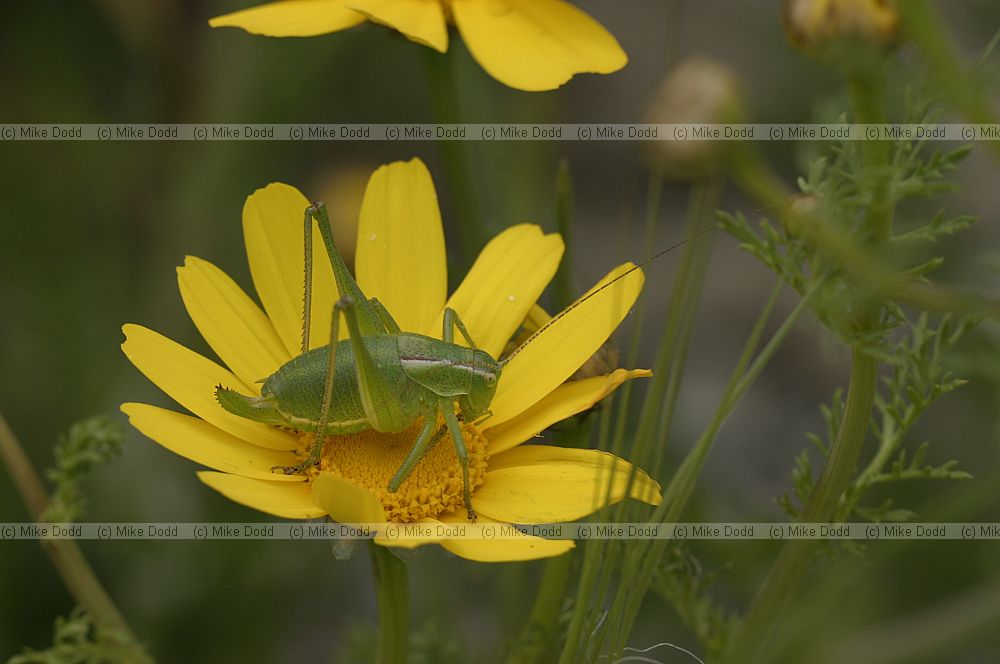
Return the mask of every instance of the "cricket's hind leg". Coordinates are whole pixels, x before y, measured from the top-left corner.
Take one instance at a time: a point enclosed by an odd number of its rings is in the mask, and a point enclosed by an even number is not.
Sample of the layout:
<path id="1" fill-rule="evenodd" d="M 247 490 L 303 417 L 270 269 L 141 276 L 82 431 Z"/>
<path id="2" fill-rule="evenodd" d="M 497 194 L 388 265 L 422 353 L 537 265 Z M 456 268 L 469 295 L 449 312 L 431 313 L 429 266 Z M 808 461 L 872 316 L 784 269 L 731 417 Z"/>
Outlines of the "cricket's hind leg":
<path id="1" fill-rule="evenodd" d="M 336 373 L 337 342 L 341 315 L 349 306 L 350 302 L 342 299 L 334 304 L 331 323 L 331 337 L 333 341 L 329 344 L 328 359 L 320 417 L 315 432 L 309 456 L 298 464 L 291 466 L 275 466 L 271 467 L 271 472 L 280 472 L 286 475 L 298 474 L 319 463 L 325 441 L 325 433 L 329 423 L 334 381 Z"/>
<path id="2" fill-rule="evenodd" d="M 443 316 L 443 324 L 442 339 L 449 343 L 454 343 L 454 330 L 457 328 L 471 348 L 478 348 L 456 310 L 446 306 Z"/>

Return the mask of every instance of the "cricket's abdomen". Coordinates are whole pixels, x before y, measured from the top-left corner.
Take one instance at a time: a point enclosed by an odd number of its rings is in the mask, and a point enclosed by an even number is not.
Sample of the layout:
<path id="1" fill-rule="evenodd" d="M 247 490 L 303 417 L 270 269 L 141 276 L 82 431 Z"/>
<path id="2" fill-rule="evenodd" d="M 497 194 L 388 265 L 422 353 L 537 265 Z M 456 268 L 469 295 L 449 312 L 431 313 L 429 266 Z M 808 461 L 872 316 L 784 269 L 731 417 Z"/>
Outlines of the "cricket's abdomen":
<path id="1" fill-rule="evenodd" d="M 287 418 L 290 425 L 303 431 L 315 431 L 320 421 L 326 373 L 329 360 L 329 347 L 325 346 L 310 351 L 293 359 L 281 367 L 265 381 L 261 394 L 271 396 L 277 409 Z M 325 432 L 329 434 L 345 434 L 373 428 L 365 412 L 359 389 L 354 353 L 349 340 L 342 340 L 337 345 L 336 366 L 329 421 Z M 401 391 L 407 388 L 407 380 L 399 364 L 394 337 L 367 337 L 365 343 L 385 377 Z"/>

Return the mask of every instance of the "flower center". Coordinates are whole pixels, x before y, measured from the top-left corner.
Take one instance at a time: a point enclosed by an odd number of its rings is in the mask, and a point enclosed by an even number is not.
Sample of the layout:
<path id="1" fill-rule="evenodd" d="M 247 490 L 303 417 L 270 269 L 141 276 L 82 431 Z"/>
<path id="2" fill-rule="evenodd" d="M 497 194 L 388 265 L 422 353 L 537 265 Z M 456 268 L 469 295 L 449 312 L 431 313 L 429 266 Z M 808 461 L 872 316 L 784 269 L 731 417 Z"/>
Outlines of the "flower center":
<path id="1" fill-rule="evenodd" d="M 410 451 L 422 424 L 420 420 L 403 432 L 392 434 L 368 430 L 351 434 L 327 436 L 319 472 L 332 472 L 352 483 L 373 493 L 382 504 L 389 522 L 410 522 L 464 509 L 462 468 L 457 458 L 451 436 L 440 421 L 436 434 L 438 441 L 425 453 L 395 493 L 388 490 L 388 485 Z M 486 438 L 474 427 L 464 422 L 460 424 L 468 454 L 471 490 L 482 484 L 487 466 Z M 312 434 L 305 434 L 302 441 L 308 445 L 312 439 Z"/>

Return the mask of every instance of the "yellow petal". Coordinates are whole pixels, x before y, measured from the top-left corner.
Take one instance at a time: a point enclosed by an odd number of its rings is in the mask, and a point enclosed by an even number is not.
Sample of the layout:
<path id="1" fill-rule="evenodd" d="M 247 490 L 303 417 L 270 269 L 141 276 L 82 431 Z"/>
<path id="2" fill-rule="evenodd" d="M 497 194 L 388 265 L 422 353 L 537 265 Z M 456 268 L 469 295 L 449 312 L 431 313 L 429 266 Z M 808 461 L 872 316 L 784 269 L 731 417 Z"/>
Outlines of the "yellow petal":
<path id="1" fill-rule="evenodd" d="M 493 414 L 489 424 L 496 426 L 525 411 L 566 380 L 593 355 L 616 328 L 630 309 L 641 290 L 644 278 L 642 272 L 629 262 L 613 270 L 587 293 L 555 318 L 549 326 L 512 356 L 509 363 L 503 368 L 496 395 L 491 406 Z"/>
<path id="2" fill-rule="evenodd" d="M 460 557 L 479 562 L 508 562 L 532 560 L 557 556 L 567 552 L 575 546 L 572 540 L 550 540 L 534 536 L 521 534 L 509 524 L 497 522 L 481 516 L 477 523 L 483 524 L 495 523 L 497 529 L 505 529 L 505 536 L 494 540 L 452 539 L 439 541 L 442 547 Z M 458 524 L 469 523 L 464 515 L 445 515 L 439 519 L 446 524 Z M 517 539 L 509 539 L 509 535 L 515 535 Z"/>
<path id="3" fill-rule="evenodd" d="M 159 334 L 138 325 L 126 324 L 123 328 L 126 338 L 122 348 L 127 357 L 143 374 L 184 408 L 218 428 L 238 438 L 259 446 L 279 450 L 290 450 L 298 447 L 298 441 L 294 436 L 270 426 L 239 417 L 224 410 L 215 399 L 215 387 L 221 384 L 249 395 L 252 391 L 230 371 Z"/>
<path id="4" fill-rule="evenodd" d="M 553 424 L 592 407 L 607 396 L 625 381 L 640 377 L 648 377 L 653 374 L 648 370 L 631 370 L 617 369 L 612 374 L 564 383 L 523 413 L 505 423 L 486 430 L 485 434 L 489 440 L 488 451 L 492 455 L 508 450 L 528 440 Z"/>
<path id="5" fill-rule="evenodd" d="M 397 30 L 413 41 L 432 48 L 443 53 L 448 49 L 448 35 L 443 7 L 440 2 L 424 0 L 350 0 L 347 4 L 350 8 L 363 14 L 373 21 Z"/>
<path id="6" fill-rule="evenodd" d="M 561 237 L 556 234 L 545 235 L 537 225 L 523 224 L 509 228 L 491 240 L 482 251 L 459 287 L 449 300 L 448 305 L 456 310 L 478 346 L 497 358 L 505 345 L 520 325 L 554 275 L 562 255 L 564 247 Z M 433 327 L 426 332 L 435 336 L 441 335 L 442 319 L 439 315 Z M 464 338 L 456 332 L 455 341 L 464 345 Z"/>
<path id="7" fill-rule="evenodd" d="M 562 0 L 463 0 L 451 3 L 454 20 L 472 55 L 490 75 L 510 87 L 531 91 L 551 90 L 560 86 L 577 73 L 610 73 L 623 68 L 629 59 L 613 35 L 583 11 Z"/>
<path id="8" fill-rule="evenodd" d="M 267 377 L 291 358 L 265 314 L 228 275 L 214 265 L 198 258 L 189 256 L 185 260 L 185 265 L 177 269 L 180 292 L 186 308 L 192 320 L 206 341 L 233 372 L 250 388 L 258 391 L 256 381 Z"/>
<path id="9" fill-rule="evenodd" d="M 624 496 L 634 466 L 623 460 L 603 451 L 536 445 L 524 445 L 505 452 L 491 459 L 484 483 L 474 492 L 473 501 L 476 512 L 494 519 L 517 523 L 543 523 L 573 521 L 594 512 L 602 506 L 620 501 Z M 660 486 L 640 469 L 635 469 L 630 496 L 654 505 L 660 502 Z"/>
<path id="10" fill-rule="evenodd" d="M 254 479 L 223 473 L 202 471 L 197 473 L 198 478 L 204 483 L 235 502 L 271 515 L 291 519 L 312 519 L 324 516 L 324 511 L 312 502 L 310 484 L 299 482 L 285 482 Z"/>
<path id="11" fill-rule="evenodd" d="M 266 449 L 251 444 L 228 434 L 200 419 L 149 405 L 136 403 L 125 403 L 120 408 L 129 418 L 130 423 L 142 433 L 177 454 L 215 470 L 232 473 L 246 477 L 279 481 L 305 481 L 302 475 L 286 475 L 272 473 L 271 468 L 277 465 L 293 465 L 300 460 L 291 452 Z"/>
<path id="12" fill-rule="evenodd" d="M 304 286 L 304 213 L 310 202 L 302 193 L 289 185 L 273 183 L 249 196 L 243 208 L 243 228 L 250 269 L 257 292 L 268 316 L 290 355 L 297 356 L 301 351 Z M 318 229 L 313 222 L 313 292 L 310 347 L 325 346 L 329 341 L 331 315 L 336 296 L 336 288 L 330 263 Z"/>
<path id="13" fill-rule="evenodd" d="M 209 22 L 210 27 L 239 27 L 251 33 L 275 37 L 303 37 L 319 35 L 343 30 L 357 25 L 365 20 L 364 16 L 347 8 L 348 0 L 284 0 L 265 4 L 213 18 Z"/>
<path id="14" fill-rule="evenodd" d="M 312 495 L 314 503 L 334 520 L 343 523 L 378 523 L 385 522 L 386 518 L 383 507 L 374 494 L 328 472 L 322 472 L 314 478 Z"/>
<path id="15" fill-rule="evenodd" d="M 495 534 L 490 540 L 470 539 L 447 539 L 442 535 L 423 535 L 427 528 L 445 527 L 449 529 L 469 523 L 464 513 L 443 515 L 438 519 L 426 518 L 414 524 L 392 524 L 393 532 L 391 537 L 382 532 L 374 538 L 378 545 L 410 549 L 429 544 L 438 544 L 458 556 L 479 562 L 508 562 L 530 560 L 560 555 L 573 548 L 575 544 L 569 540 L 550 540 L 525 534 L 507 523 L 498 522 L 486 517 L 480 516 L 476 523 L 481 526 L 493 525 Z M 408 528 L 420 528 L 416 531 L 419 536 L 408 536 Z"/>
<path id="16" fill-rule="evenodd" d="M 370 178 L 361 207 L 356 256 L 356 272 L 359 285 L 367 297 L 379 299 L 404 331 L 424 333 L 442 312 L 447 292 L 447 273 L 444 237 L 436 192 L 429 171 L 419 158 L 406 162 L 397 162 L 380 167 Z"/>

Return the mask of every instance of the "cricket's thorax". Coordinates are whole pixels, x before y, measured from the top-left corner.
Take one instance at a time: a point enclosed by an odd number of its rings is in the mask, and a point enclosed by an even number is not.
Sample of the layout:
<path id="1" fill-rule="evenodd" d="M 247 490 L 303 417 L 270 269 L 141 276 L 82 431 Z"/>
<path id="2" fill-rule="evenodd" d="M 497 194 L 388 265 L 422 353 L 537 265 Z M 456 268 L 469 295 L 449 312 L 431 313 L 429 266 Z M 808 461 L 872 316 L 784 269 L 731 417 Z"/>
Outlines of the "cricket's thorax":
<path id="1" fill-rule="evenodd" d="M 400 359 L 404 371 L 411 379 L 440 397 L 456 397 L 464 416 L 471 421 L 486 413 L 495 393 L 501 369 L 500 364 L 484 351 L 465 347 L 420 335 L 411 334 L 399 336 Z"/>
<path id="2" fill-rule="evenodd" d="M 400 362 L 404 372 L 412 379 L 440 396 L 453 396 L 469 393 L 475 379 L 482 372 L 476 365 L 475 350 L 445 342 L 434 338 L 415 334 L 404 334 L 397 337 Z"/>

